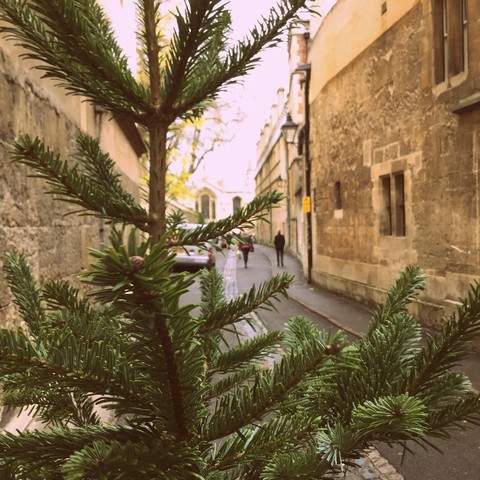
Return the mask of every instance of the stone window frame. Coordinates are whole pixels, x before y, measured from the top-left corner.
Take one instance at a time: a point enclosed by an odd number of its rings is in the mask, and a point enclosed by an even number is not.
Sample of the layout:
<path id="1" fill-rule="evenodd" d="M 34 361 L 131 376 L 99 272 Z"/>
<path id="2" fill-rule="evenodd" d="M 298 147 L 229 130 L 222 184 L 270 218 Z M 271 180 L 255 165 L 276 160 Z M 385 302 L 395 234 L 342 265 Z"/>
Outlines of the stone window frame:
<path id="1" fill-rule="evenodd" d="M 421 152 L 417 152 L 402 156 L 398 153 L 400 147 L 398 143 L 394 143 L 375 149 L 370 158 L 375 158 L 377 161 L 370 165 L 370 170 L 372 186 L 372 201 L 374 217 L 374 230 L 377 243 L 388 245 L 392 242 L 401 242 L 412 239 L 414 221 L 411 202 L 412 194 L 412 178 L 421 168 L 422 163 L 421 158 Z M 382 190 L 382 177 L 390 176 L 390 178 L 403 173 L 403 204 L 405 221 L 405 225 L 403 229 L 405 235 L 388 235 L 382 234 L 382 212 L 385 206 L 384 194 Z M 389 154 L 391 158 L 387 158 Z"/>
<path id="2" fill-rule="evenodd" d="M 466 78 L 468 73 L 468 25 L 467 4 L 467 0 L 432 0 L 433 43 L 434 53 L 434 90 L 443 91 L 456 86 L 463 82 Z"/>
<path id="3" fill-rule="evenodd" d="M 401 155 L 399 142 L 395 142 L 374 148 L 372 140 L 367 138 L 363 145 L 363 164 L 370 169 L 371 187 L 371 196 L 373 216 L 372 235 L 374 239 L 372 253 L 378 262 L 387 262 L 416 263 L 417 254 L 413 244 L 415 238 L 416 224 L 412 203 L 413 189 L 413 180 L 423 168 L 423 154 L 421 150 Z M 388 236 L 379 234 L 381 229 L 380 223 L 382 201 L 381 197 L 380 177 L 396 173 L 403 172 L 404 178 L 405 215 L 406 221 L 405 236 Z"/>

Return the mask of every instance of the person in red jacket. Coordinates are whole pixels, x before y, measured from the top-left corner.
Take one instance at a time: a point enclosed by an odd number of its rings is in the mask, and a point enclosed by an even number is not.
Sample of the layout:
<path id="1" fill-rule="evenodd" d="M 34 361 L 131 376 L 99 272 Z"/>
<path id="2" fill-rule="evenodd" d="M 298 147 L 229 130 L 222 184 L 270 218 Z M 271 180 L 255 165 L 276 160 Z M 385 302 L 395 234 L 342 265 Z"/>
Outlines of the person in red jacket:
<path id="1" fill-rule="evenodd" d="M 245 268 L 247 268 L 248 260 L 249 253 L 254 249 L 251 235 L 245 235 L 245 234 L 240 237 L 240 242 L 239 240 L 238 246 L 241 252 L 242 252 L 244 263 Z"/>

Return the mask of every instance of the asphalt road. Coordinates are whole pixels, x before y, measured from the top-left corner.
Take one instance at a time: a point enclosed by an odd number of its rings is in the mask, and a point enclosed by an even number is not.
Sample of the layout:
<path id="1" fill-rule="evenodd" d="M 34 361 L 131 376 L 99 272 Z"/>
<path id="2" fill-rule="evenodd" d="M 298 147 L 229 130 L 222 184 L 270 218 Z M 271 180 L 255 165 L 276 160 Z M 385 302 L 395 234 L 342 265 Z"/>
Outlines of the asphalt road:
<path id="1" fill-rule="evenodd" d="M 431 448 L 425 450 L 420 446 L 413 444 L 408 445 L 416 454 L 406 453 L 399 447 L 391 448 L 383 444 L 375 446 L 380 452 L 397 470 L 407 480 L 455 480 L 459 479 L 480 480 L 480 427 L 476 427 L 463 431 L 456 432 L 453 438 L 447 441 L 434 439 L 431 441 L 443 452 L 438 452 Z M 295 315 L 304 315 L 309 318 L 321 329 L 336 329 L 323 317 L 314 313 L 295 302 L 282 299 L 276 311 L 259 310 L 257 314 L 264 326 L 268 329 L 283 329 L 288 319 Z M 244 268 L 242 260 L 237 262 L 236 281 L 236 287 L 239 293 L 247 292 L 252 285 L 258 285 L 272 277 L 272 270 L 270 261 L 264 254 L 254 252 L 249 259 L 248 268 Z M 466 372 L 476 388 L 480 388 L 480 352 L 470 360 L 466 362 L 462 369 Z M 221 254 L 217 254 L 217 268 L 223 273 L 227 258 Z M 193 301 L 196 294 L 192 291 L 192 297 L 188 299 Z"/>

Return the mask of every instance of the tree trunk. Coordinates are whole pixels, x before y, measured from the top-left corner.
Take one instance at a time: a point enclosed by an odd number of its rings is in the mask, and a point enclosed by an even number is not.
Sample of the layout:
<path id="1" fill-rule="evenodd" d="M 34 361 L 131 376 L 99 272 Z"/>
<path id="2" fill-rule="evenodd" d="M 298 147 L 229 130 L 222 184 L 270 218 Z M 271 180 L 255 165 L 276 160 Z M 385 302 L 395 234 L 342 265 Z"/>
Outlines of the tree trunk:
<path id="1" fill-rule="evenodd" d="M 166 158 L 166 146 L 168 125 L 155 125 L 149 129 L 150 152 L 149 191 L 150 225 L 150 234 L 153 243 L 157 243 L 161 240 L 165 233 L 166 227 L 166 173 L 167 169 Z"/>

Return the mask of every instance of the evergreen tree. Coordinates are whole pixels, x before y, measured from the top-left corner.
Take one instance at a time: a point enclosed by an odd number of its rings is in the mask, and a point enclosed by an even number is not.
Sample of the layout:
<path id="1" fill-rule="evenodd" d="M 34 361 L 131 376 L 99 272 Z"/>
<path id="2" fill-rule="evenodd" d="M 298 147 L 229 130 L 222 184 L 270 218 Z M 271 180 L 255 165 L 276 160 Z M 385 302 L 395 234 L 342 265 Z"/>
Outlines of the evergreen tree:
<path id="1" fill-rule="evenodd" d="M 349 343 L 343 334 L 322 332 L 304 317 L 292 317 L 285 332 L 271 332 L 246 340 L 237 335 L 237 325 L 257 308 L 273 308 L 293 278 L 285 273 L 233 300 L 226 299 L 221 275 L 215 270 L 200 273 L 201 304 L 185 305 L 180 301 L 196 276 L 172 273 L 174 258 L 165 242 L 180 219 L 165 219 L 165 143 L 169 126 L 179 117 L 196 118 L 219 92 L 254 66 L 260 49 L 273 44 L 306 0 L 284 0 L 242 41 L 229 47 L 230 14 L 223 0 L 187 0 L 185 10 L 176 12 L 176 31 L 169 49 L 158 51 L 157 0 L 138 1 L 138 12 L 145 28 L 142 35 L 150 81 L 149 89 L 140 86 L 129 72 L 108 21 L 95 0 L 0 0 L 1 30 L 20 43 L 46 76 L 55 78 L 71 93 L 83 95 L 107 110 L 142 125 L 148 131 L 151 174 L 148 212 L 123 189 L 111 158 L 100 150 L 97 140 L 80 133 L 71 159 L 64 160 L 35 137 L 21 136 L 13 146 L 13 159 L 30 167 L 50 185 L 50 192 L 113 224 L 110 247 L 92 253 L 94 261 L 82 278 L 93 288 L 88 298 L 64 281 L 36 282 L 25 253 L 10 252 L 3 267 L 23 324 L 15 330 L 0 328 L 0 369 L 3 405 L 30 409 L 45 422 L 45 429 L 0 435 L 0 478 L 9 480 L 158 479 L 320 479 L 347 466 L 374 441 L 428 443 L 427 436 L 447 437 L 451 429 L 479 420 L 480 398 L 464 375 L 451 369 L 468 353 L 480 330 L 480 286 L 475 285 L 440 334 L 422 346 L 419 326 L 406 307 L 423 287 L 424 277 L 417 266 L 406 267 L 373 317 L 369 332 L 357 342 Z M 226 219 L 180 235 L 179 244 L 204 242 L 262 217 L 264 211 L 281 200 L 276 192 L 256 199 Z M 270 368 L 266 360 L 281 347 L 281 355 Z M 104 411 L 114 414 L 115 421 L 105 421 Z M 124 240 L 124 225 L 131 232 Z"/>

